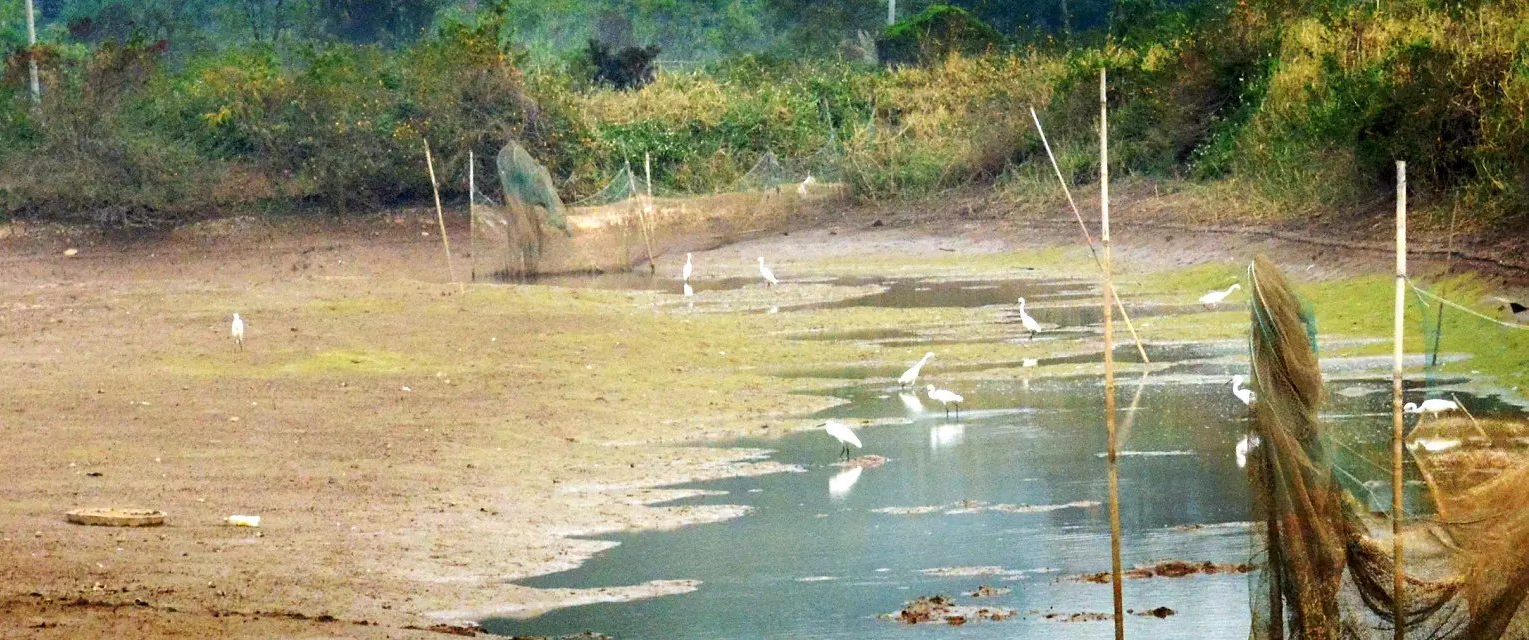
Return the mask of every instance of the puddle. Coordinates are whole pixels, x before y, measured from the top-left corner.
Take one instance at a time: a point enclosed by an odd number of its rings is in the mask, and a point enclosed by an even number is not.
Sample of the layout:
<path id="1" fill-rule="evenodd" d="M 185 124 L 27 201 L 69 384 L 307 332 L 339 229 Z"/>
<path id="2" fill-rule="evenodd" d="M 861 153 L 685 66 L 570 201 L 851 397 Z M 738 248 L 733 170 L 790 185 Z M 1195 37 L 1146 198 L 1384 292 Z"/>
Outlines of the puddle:
<path id="1" fill-rule="evenodd" d="M 858 307 L 901 308 L 962 307 L 968 308 L 995 305 L 1015 305 L 1018 297 L 1026 297 L 1034 304 L 1053 301 L 1081 300 L 1095 295 L 1090 282 L 1078 280 L 1041 279 L 1022 279 L 1001 281 L 843 278 L 832 280 L 831 284 L 852 286 L 877 285 L 884 287 L 883 292 L 839 301 L 803 307 L 812 309 Z"/>
<path id="2" fill-rule="evenodd" d="M 685 283 L 673 275 L 659 274 L 650 274 L 645 270 L 594 274 L 574 274 L 543 276 L 525 282 L 531 284 L 576 288 L 587 288 L 626 291 L 661 291 L 681 293 Z M 695 293 L 711 291 L 729 291 L 760 283 L 758 278 L 735 277 L 731 278 L 705 279 L 693 278 L 689 283 Z M 507 280 L 511 282 L 522 282 L 519 280 Z"/>

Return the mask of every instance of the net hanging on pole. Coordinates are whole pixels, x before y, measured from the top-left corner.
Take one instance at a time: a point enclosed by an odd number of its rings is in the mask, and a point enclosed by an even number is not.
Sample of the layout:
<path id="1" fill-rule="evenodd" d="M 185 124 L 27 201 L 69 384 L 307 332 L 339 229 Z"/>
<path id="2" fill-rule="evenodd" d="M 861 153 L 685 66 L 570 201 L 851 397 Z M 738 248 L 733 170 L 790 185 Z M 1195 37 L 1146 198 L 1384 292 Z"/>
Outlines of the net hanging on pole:
<path id="1" fill-rule="evenodd" d="M 543 242 L 553 229 L 568 234 L 566 209 L 557 192 L 549 172 L 516 142 L 510 141 L 496 155 L 498 183 L 502 193 L 502 202 L 482 192 L 475 183 L 472 187 L 473 272 L 501 278 L 527 275 L 535 272 L 535 265 L 541 255 Z"/>
<path id="2" fill-rule="evenodd" d="M 1314 314 L 1299 301 L 1282 274 L 1261 256 L 1248 269 L 1253 295 L 1250 337 L 1253 382 L 1258 398 L 1252 407 L 1254 428 L 1262 444 L 1252 450 L 1247 468 L 1254 501 L 1255 543 L 1262 567 L 1250 576 L 1251 639 L 1378 639 L 1394 637 L 1392 582 L 1395 567 L 1388 514 L 1374 512 L 1345 488 L 1326 426 L 1318 418 L 1323 382 L 1316 356 Z M 1404 515 L 1403 597 L 1406 638 L 1449 640 L 1529 637 L 1529 457 L 1514 440 L 1529 436 L 1529 426 L 1522 420 L 1476 420 L 1462 414 L 1427 418 L 1412 429 L 1407 446 L 1413 480 L 1425 484 L 1434 507 L 1428 517 Z"/>

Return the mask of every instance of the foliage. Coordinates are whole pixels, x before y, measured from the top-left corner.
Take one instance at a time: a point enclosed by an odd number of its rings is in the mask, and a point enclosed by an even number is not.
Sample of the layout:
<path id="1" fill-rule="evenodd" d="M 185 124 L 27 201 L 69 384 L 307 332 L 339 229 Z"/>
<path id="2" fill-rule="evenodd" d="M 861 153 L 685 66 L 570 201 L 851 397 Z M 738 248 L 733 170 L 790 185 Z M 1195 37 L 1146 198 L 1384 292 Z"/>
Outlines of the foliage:
<path id="1" fill-rule="evenodd" d="M 882 62 L 907 63 L 937 61 L 951 54 L 981 54 L 1001 47 L 1005 40 L 996 30 L 966 10 L 950 4 L 934 4 L 915 15 L 888 27 L 877 43 Z"/>
<path id="2" fill-rule="evenodd" d="M 619 90 L 637 88 L 652 82 L 656 74 L 655 62 L 661 50 L 656 46 L 639 47 L 631 46 L 623 48 L 613 53 L 610 47 L 592 38 L 588 43 L 589 63 L 593 70 L 593 82 L 611 86 Z"/>

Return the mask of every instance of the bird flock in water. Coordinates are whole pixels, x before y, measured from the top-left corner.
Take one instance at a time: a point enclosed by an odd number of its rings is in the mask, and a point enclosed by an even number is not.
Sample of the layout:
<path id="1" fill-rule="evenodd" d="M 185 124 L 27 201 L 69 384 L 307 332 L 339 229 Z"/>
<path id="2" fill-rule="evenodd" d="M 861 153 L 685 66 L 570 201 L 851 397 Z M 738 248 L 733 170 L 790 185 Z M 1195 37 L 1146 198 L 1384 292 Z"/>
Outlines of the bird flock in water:
<path id="1" fill-rule="evenodd" d="M 851 427 L 839 421 L 830 420 L 821 425 L 827 434 L 841 444 L 840 457 L 847 462 L 850 458 L 851 448 L 860 449 L 864 446 Z M 1431 416 L 1461 410 L 1461 406 L 1454 400 L 1431 398 L 1420 403 L 1406 403 L 1404 413 Z M 948 419 L 953 406 L 957 420 L 965 398 L 956 392 L 926 383 L 924 391 L 930 400 L 941 404 Z M 913 388 L 925 365 L 935 356 L 934 352 L 927 352 L 896 379 L 901 389 Z M 1249 456 L 1261 443 L 1257 435 L 1248 432 L 1235 446 L 1234 454 L 1239 468 L 1245 467 Z M 1026 299 L 1020 296 L 1017 300 L 1019 322 L 1031 340 L 1044 329 L 1028 312 Z M 1229 379 L 1233 396 L 1250 408 L 1256 403 L 1256 392 L 1242 386 L 1247 380 L 1240 374 Z M 1416 438 L 1413 444 L 1432 453 L 1459 446 L 1460 440 L 1439 438 Z M 1207 308 L 1215 308 L 1241 287 L 1235 283 L 1223 290 L 1211 291 L 1199 297 L 1197 301 Z M 695 272 L 693 255 L 687 251 L 680 275 L 684 297 L 694 296 L 694 291 L 690 281 Z M 229 332 L 239 351 L 244 351 L 246 322 L 237 311 L 232 317 Z M 781 283 L 762 255 L 757 260 L 759 275 L 768 288 Z M 1516 319 L 1529 323 L 1529 311 L 1522 304 L 1505 302 Z M 1037 359 L 1024 359 L 1023 367 L 1036 367 Z M 916 397 L 903 392 L 900 396 L 914 398 L 909 402 L 917 403 Z"/>

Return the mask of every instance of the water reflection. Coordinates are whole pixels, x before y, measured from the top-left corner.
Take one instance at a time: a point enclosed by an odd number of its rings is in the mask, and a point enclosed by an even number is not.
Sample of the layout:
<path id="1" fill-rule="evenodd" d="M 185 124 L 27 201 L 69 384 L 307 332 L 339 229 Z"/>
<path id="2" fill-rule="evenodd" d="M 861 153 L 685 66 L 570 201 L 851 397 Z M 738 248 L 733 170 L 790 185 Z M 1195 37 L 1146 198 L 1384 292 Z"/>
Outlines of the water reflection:
<path id="1" fill-rule="evenodd" d="M 904 391 L 897 395 L 907 413 L 912 416 L 919 416 L 927 411 L 916 393 Z"/>
<path id="2" fill-rule="evenodd" d="M 828 489 L 830 497 L 837 500 L 841 500 L 845 498 L 860 478 L 864 468 L 857 465 L 843 470 L 830 478 L 828 482 Z"/>
<path id="3" fill-rule="evenodd" d="M 929 430 L 929 444 L 931 451 L 937 451 L 941 449 L 947 449 L 959 445 L 964 441 L 965 433 L 965 425 L 960 423 L 933 425 Z"/>

